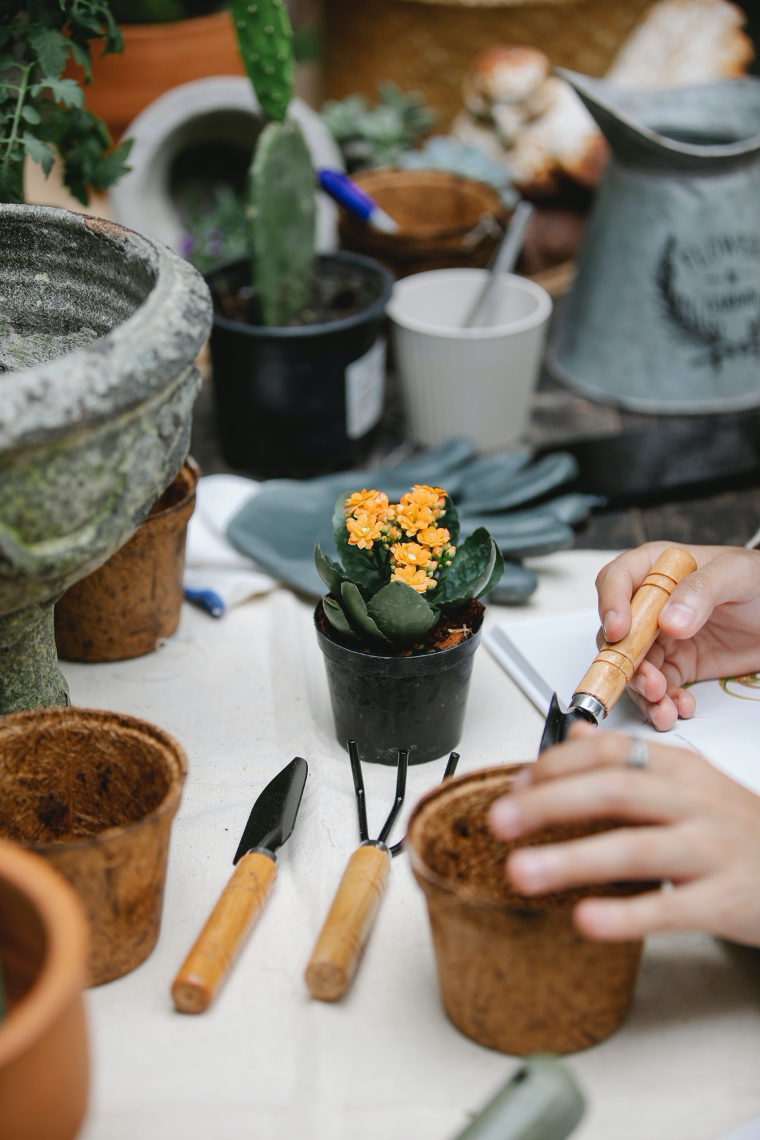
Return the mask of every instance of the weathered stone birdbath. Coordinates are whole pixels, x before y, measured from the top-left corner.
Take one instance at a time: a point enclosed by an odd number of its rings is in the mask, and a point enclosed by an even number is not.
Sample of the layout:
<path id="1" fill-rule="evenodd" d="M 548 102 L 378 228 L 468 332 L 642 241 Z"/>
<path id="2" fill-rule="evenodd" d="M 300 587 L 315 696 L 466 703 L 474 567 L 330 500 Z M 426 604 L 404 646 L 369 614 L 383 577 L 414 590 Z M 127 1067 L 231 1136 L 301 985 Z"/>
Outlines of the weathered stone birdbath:
<path id="1" fill-rule="evenodd" d="M 180 467 L 187 453 L 192 409 L 200 378 L 193 361 L 210 328 L 210 303 L 206 287 L 198 273 L 162 245 L 112 223 L 51 208 L 5 205 L 0 206 L 0 715 L 24 708 L 68 703 L 67 685 L 58 667 L 53 632 L 53 605 L 68 586 L 97 567 L 127 540 Z"/>

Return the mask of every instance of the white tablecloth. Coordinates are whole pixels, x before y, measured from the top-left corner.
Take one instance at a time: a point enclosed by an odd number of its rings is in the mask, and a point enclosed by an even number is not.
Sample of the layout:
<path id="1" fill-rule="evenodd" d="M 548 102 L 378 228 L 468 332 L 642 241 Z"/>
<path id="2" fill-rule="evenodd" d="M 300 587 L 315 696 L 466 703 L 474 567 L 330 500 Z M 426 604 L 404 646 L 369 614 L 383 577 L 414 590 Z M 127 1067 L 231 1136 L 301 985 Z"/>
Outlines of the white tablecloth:
<path id="1" fill-rule="evenodd" d="M 449 1024 L 440 1006 L 425 908 L 405 856 L 395 859 L 388 893 L 354 988 L 342 1003 L 330 1006 L 309 1000 L 302 973 L 343 867 L 359 839 L 348 759 L 334 738 L 324 668 L 311 623 L 311 607 L 283 588 L 214 620 L 186 606 L 178 634 L 157 653 L 135 661 L 93 666 L 64 664 L 74 703 L 123 711 L 147 718 L 174 734 L 187 750 L 191 770 L 173 832 L 161 938 L 149 960 L 129 976 L 87 994 L 93 1053 L 93 1103 L 82 1140 L 355 1140 L 450 1140 L 511 1072 L 516 1061 L 471 1043 Z M 632 1012 L 624 1028 L 607 1042 L 568 1060 L 589 1098 L 588 1116 L 574 1135 L 579 1140 L 713 1140 L 760 1113 L 760 956 L 697 935 L 655 937 L 648 943 Z M 297 753 L 308 759 L 311 773 L 294 835 L 279 855 L 279 877 L 258 926 L 214 1008 L 194 1018 L 174 1013 L 168 990 L 174 974 L 232 870 L 231 860 L 253 800 L 265 783 Z M 483 647 L 476 656 L 459 771 L 535 756 L 542 719 Z M 528 608 L 492 607 L 487 622 L 594 605 L 594 576 L 608 554 L 573 551 L 537 561 L 542 585 Z M 391 802 L 393 770 L 365 765 L 370 826 L 377 829 Z M 442 762 L 410 769 L 407 808 L 442 775 Z"/>

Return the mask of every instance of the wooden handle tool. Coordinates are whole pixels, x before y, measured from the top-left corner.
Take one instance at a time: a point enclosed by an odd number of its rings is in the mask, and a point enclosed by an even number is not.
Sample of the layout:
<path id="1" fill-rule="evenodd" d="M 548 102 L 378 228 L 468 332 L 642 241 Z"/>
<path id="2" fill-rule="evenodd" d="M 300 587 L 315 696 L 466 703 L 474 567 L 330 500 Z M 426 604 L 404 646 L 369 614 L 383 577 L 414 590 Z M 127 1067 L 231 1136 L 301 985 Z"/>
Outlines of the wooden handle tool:
<path id="1" fill-rule="evenodd" d="M 697 569 L 697 563 L 690 553 L 680 548 L 669 548 L 662 553 L 633 597 L 631 605 L 632 614 L 631 629 L 621 641 L 614 643 L 605 642 L 575 691 L 573 703 L 582 695 L 592 696 L 603 706 L 604 714 L 608 714 L 624 690 L 636 670 L 652 646 L 659 632 L 658 621 L 660 613 L 675 586 L 688 574 Z"/>
<path id="2" fill-rule="evenodd" d="M 277 867 L 274 857 L 259 851 L 250 851 L 240 859 L 220 897 L 173 982 L 171 991 L 175 1007 L 181 1013 L 200 1013 L 208 1008 L 225 979 L 254 925 L 261 911 L 277 875 Z"/>
<path id="3" fill-rule="evenodd" d="M 337 1001 L 350 986 L 372 929 L 387 885 L 391 864 L 391 854 L 384 843 L 366 842 L 354 851 L 347 865 L 306 969 L 305 978 L 312 997 L 325 1001 Z"/>

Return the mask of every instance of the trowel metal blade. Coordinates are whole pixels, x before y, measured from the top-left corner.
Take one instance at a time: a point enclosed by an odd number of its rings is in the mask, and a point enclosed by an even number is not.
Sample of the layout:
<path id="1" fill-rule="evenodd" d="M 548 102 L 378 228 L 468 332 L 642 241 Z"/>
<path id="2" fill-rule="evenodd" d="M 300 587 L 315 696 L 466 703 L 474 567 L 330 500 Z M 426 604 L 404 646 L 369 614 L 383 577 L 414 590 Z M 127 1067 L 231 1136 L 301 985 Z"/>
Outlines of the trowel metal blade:
<path id="1" fill-rule="evenodd" d="M 539 749 L 539 754 L 545 750 L 565 740 L 572 724 L 579 720 L 594 723 L 589 715 L 579 709 L 571 709 L 564 712 L 556 693 L 553 694 Z"/>
<path id="2" fill-rule="evenodd" d="M 297 756 L 266 786 L 255 802 L 244 830 L 233 861 L 234 865 L 249 851 L 256 848 L 262 848 L 272 853 L 288 839 L 293 830 L 300 805 L 308 772 L 307 761 Z"/>

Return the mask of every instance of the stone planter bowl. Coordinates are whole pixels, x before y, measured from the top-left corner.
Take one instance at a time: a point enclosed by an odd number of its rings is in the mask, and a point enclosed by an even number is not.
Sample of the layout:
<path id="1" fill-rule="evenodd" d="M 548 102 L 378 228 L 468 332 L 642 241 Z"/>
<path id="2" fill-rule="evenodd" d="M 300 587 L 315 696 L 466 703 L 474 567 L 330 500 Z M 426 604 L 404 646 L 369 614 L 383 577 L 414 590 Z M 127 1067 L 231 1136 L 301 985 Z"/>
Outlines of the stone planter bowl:
<path id="1" fill-rule="evenodd" d="M 0 209 L 0 364 L 0 542 L 0 714 L 35 706 L 68 703 L 67 688 L 57 665 L 53 633 L 53 603 L 70 585 L 105 562 L 131 535 L 180 468 L 188 451 L 192 405 L 201 379 L 193 361 L 210 328 L 210 299 L 203 280 L 191 267 L 162 245 L 107 221 L 45 207 L 2 205 Z"/>
<path id="2" fill-rule="evenodd" d="M 86 1110 L 88 1083 L 88 1056 L 86 1026 L 81 991 L 84 984 L 87 956 L 87 923 L 81 903 L 66 882 L 41 859 L 11 843 L 0 839 L 0 953 L 8 1012 L 0 1023 L 0 1136 L 5 1140 L 74 1140 Z"/>

